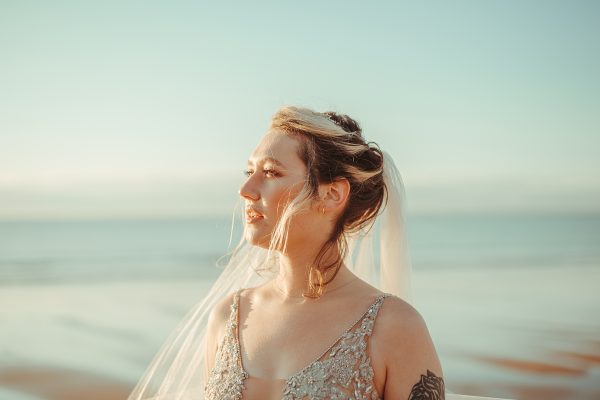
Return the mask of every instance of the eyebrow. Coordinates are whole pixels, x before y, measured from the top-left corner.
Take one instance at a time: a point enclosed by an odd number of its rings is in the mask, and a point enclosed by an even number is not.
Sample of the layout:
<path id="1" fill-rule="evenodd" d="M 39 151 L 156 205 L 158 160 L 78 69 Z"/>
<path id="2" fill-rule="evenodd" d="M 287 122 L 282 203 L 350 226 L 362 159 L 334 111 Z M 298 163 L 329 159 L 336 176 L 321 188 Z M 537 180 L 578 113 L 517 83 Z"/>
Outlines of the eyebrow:
<path id="1" fill-rule="evenodd" d="M 268 162 L 270 162 L 282 168 L 285 168 L 285 166 L 283 163 L 276 159 L 272 157 L 265 157 L 258 161 Z M 251 160 L 248 160 L 248 164 L 252 164 Z"/>

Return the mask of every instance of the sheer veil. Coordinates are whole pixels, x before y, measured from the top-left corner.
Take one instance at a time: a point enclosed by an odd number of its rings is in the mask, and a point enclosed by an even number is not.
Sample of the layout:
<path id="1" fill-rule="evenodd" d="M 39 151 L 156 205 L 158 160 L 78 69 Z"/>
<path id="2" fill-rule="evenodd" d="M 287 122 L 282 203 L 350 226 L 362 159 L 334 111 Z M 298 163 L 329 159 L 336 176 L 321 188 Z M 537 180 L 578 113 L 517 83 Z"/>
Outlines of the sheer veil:
<path id="1" fill-rule="evenodd" d="M 188 312 L 163 344 L 129 396 L 127 400 L 198 400 L 204 398 L 205 370 L 205 350 L 206 329 L 209 313 L 218 302 L 237 289 L 261 285 L 272 278 L 271 274 L 254 271 L 272 262 L 266 250 L 247 244 L 243 239 L 230 257 L 226 266 L 207 294 L 195 305 Z M 384 178 L 388 193 L 387 203 L 370 228 L 356 233 L 348 238 L 348 250 L 345 261 L 350 270 L 367 282 L 385 292 L 393 294 L 412 304 L 411 276 L 412 272 L 407 240 L 405 214 L 405 193 L 402 178 L 389 154 L 384 151 Z M 446 399 L 489 399 L 489 398 L 458 395 L 446 391 Z"/>

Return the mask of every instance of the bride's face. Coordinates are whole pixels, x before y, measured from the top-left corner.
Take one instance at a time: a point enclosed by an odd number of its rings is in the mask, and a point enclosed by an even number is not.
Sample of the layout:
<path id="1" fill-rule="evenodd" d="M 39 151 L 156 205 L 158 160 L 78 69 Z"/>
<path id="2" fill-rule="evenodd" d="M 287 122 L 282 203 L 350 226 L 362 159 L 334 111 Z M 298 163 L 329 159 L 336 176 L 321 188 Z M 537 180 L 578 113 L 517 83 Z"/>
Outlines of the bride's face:
<path id="1" fill-rule="evenodd" d="M 298 157 L 299 142 L 290 136 L 274 131 L 269 131 L 263 137 L 248 159 L 247 179 L 238 191 L 245 200 L 246 212 L 246 240 L 250 243 L 264 248 L 268 248 L 271 236 L 280 218 L 285 207 L 301 190 L 305 184 L 307 169 L 305 163 Z M 306 226 L 306 218 L 310 219 L 311 209 L 297 217 L 295 215 L 288 234 L 288 243 L 302 239 L 301 228 Z"/>

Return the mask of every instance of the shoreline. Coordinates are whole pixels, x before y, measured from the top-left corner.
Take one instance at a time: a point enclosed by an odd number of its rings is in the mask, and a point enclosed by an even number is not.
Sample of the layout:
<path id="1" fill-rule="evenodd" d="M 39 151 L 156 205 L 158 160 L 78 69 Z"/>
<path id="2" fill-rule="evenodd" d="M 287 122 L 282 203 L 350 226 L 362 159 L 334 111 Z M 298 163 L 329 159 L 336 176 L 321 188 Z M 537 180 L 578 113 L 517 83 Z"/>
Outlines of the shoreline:
<path id="1" fill-rule="evenodd" d="M 417 307 L 426 320 L 443 366 L 447 390 L 459 394 L 510 398 L 528 400 L 569 398 L 583 400 L 600 398 L 600 327 L 593 317 L 599 312 L 595 286 L 600 270 L 571 268 L 563 271 L 556 269 L 544 270 L 544 284 L 532 285 L 540 271 L 528 270 L 477 271 L 469 270 L 415 272 L 415 290 L 421 295 Z M 85 400 L 125 399 L 168 335 L 192 306 L 202 299 L 213 282 L 206 280 L 127 282 L 53 285 L 6 286 L 0 292 L 0 398 L 19 400 Z M 573 288 L 578 287 L 577 295 L 560 296 Z"/>
<path id="2" fill-rule="evenodd" d="M 127 382 L 99 373 L 45 365 L 16 365 L 0 367 L 0 396 L 7 388 L 15 400 L 79 400 L 84 398 L 88 400 L 103 400 L 126 399 L 135 386 L 135 382 Z M 539 376 L 539 383 L 473 382 L 446 382 L 447 390 L 456 394 L 476 396 L 490 396 L 526 400 L 557 400 L 562 399 L 583 400 L 600 398 L 600 387 L 579 388 L 554 382 L 558 375 L 574 376 L 582 376 L 590 373 L 589 369 L 573 370 L 560 366 L 560 360 L 556 359 L 554 364 L 535 360 L 501 359 L 473 354 L 472 359 L 495 365 L 499 367 L 510 369 L 516 372 L 533 374 Z M 587 362 L 590 368 L 597 368 L 600 363 L 600 353 L 578 353 L 573 355 L 576 359 Z"/>
<path id="3" fill-rule="evenodd" d="M 21 393 L 28 398 L 51 400 L 103 400 L 126 399 L 133 387 L 130 383 L 120 382 L 111 377 L 104 376 L 100 374 L 48 366 L 17 366 L 0 368 L 0 388 L 9 388 L 17 394 Z"/>

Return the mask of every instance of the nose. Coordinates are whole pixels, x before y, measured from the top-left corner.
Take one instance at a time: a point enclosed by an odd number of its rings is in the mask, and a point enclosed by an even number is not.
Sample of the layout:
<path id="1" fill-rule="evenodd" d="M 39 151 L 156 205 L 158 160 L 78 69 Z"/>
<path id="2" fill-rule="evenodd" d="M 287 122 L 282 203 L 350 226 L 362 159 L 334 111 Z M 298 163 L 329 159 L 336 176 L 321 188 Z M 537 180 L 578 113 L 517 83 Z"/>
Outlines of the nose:
<path id="1" fill-rule="evenodd" d="M 239 195 L 244 198 L 248 200 L 252 200 L 257 201 L 260 197 L 258 192 L 252 183 L 252 177 L 251 177 L 245 181 L 238 191 Z"/>

